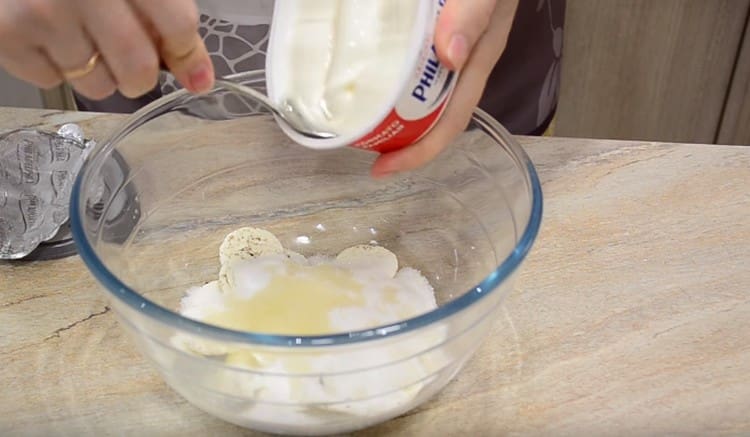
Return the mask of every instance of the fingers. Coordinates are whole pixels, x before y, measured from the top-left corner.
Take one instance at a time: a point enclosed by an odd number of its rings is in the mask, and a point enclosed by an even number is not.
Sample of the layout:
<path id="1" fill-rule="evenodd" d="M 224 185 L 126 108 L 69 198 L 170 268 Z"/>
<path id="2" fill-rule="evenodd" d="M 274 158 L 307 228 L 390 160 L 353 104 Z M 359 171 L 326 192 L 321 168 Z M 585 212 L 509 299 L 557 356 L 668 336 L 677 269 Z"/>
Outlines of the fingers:
<path id="1" fill-rule="evenodd" d="M 191 92 L 204 92 L 210 90 L 214 84 L 214 73 L 213 66 L 206 48 L 198 33 L 199 15 L 194 0 L 161 0 L 157 2 L 152 0 L 131 0 L 142 15 L 148 18 L 159 36 L 159 50 L 162 58 L 167 66 L 181 84 Z"/>
<path id="2" fill-rule="evenodd" d="M 487 76 L 478 71 L 471 71 L 468 67 L 465 73 L 459 80 L 450 102 L 438 123 L 423 139 L 416 144 L 399 150 L 379 156 L 372 168 L 371 175 L 376 178 L 384 178 L 398 172 L 413 170 L 434 159 L 459 134 L 465 129 L 471 118 L 474 108 L 480 99 Z"/>
<path id="3" fill-rule="evenodd" d="M 117 84 L 105 64 L 100 61 L 90 73 L 78 79 L 70 80 L 70 84 L 77 92 L 86 97 L 93 100 L 101 100 L 113 95 L 118 88 Z M 76 64 L 80 67 L 80 65 L 85 65 L 85 62 Z"/>
<path id="4" fill-rule="evenodd" d="M 496 8 L 492 15 L 492 25 L 480 39 L 464 68 L 448 105 L 438 124 L 420 141 L 416 144 L 397 151 L 382 155 L 374 163 L 371 173 L 373 177 L 383 178 L 397 172 L 412 170 L 421 166 L 433 159 L 453 141 L 466 128 L 481 97 L 488 77 L 505 48 L 517 5 L 517 0 L 499 0 Z"/>
<path id="5" fill-rule="evenodd" d="M 49 57 L 58 67 L 61 72 L 72 71 L 82 68 L 97 51 L 97 50 L 75 15 L 68 9 L 62 8 L 58 14 L 59 24 L 54 27 L 52 31 L 53 37 L 46 40 L 46 51 Z M 85 97 L 96 100 L 103 99 L 113 94 L 117 88 L 117 84 L 106 66 L 103 62 L 97 62 L 93 70 L 84 76 L 70 81 L 74 89 Z"/>
<path id="6" fill-rule="evenodd" d="M 80 77 L 71 79 L 71 83 L 78 92 L 91 99 L 103 99 L 118 89 L 126 97 L 138 97 L 152 90 L 157 85 L 161 58 L 188 90 L 195 92 L 206 91 L 213 86 L 214 74 L 212 63 L 198 32 L 198 13 L 194 0 L 1 0 L 0 9 L 0 63 L 13 74 L 40 86 L 47 87 L 59 84 L 66 72 L 79 71 L 85 67 L 94 54 L 99 53 L 98 62 L 93 69 Z"/>
<path id="7" fill-rule="evenodd" d="M 143 24 L 129 4 L 123 0 L 116 0 L 84 2 L 79 0 L 79 5 L 85 3 L 85 7 L 79 9 L 84 17 L 85 29 L 96 43 L 104 61 L 117 84 L 118 89 L 124 96 L 132 98 L 138 97 L 152 90 L 157 85 L 159 70 L 159 56 L 153 40 L 148 34 Z"/>
<path id="8" fill-rule="evenodd" d="M 213 65 L 203 42 L 199 34 L 195 33 L 191 44 L 191 48 L 186 51 L 171 51 L 163 52 L 163 58 L 166 65 L 180 83 L 188 90 L 195 93 L 199 93 L 209 91 L 214 85 L 214 72 Z"/>
<path id="9" fill-rule="evenodd" d="M 473 48 L 489 25 L 497 0 L 448 0 L 439 18 L 436 30 L 435 42 L 438 55 L 441 61 L 449 68 L 455 71 L 463 68 L 469 57 Z"/>
<path id="10" fill-rule="evenodd" d="M 0 56 L 0 65 L 10 74 L 22 80 L 24 80 L 39 88 L 46 89 L 52 88 L 62 83 L 62 79 L 55 67 L 47 57 L 39 50 L 28 49 L 21 52 L 14 53 L 9 55 Z"/>
<path id="11" fill-rule="evenodd" d="M 48 30 L 48 24 L 38 16 L 37 5 L 32 2 L 25 2 L 21 0 L 6 0 L 0 8 L 0 66 L 12 75 L 31 83 L 37 87 L 46 89 L 59 85 L 62 81 L 60 74 L 44 53 L 34 39 L 38 34 L 42 34 Z M 35 28 L 35 32 L 29 32 L 31 28 Z"/>

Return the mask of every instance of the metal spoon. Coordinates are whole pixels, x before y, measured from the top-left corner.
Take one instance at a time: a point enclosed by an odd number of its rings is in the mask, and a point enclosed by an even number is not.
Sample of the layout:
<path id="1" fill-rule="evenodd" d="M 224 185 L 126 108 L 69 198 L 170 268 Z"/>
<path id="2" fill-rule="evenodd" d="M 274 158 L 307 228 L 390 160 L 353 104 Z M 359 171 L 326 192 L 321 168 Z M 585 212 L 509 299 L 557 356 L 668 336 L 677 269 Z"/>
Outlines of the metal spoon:
<path id="1" fill-rule="evenodd" d="M 280 119 L 289 127 L 299 134 L 309 138 L 320 139 L 329 139 L 337 137 L 337 134 L 318 131 L 303 118 L 295 108 L 294 104 L 289 100 L 284 101 L 280 107 L 275 104 L 264 94 L 252 88 L 233 82 L 222 80 L 216 80 L 217 85 L 234 92 L 252 98 L 269 110 Z"/>

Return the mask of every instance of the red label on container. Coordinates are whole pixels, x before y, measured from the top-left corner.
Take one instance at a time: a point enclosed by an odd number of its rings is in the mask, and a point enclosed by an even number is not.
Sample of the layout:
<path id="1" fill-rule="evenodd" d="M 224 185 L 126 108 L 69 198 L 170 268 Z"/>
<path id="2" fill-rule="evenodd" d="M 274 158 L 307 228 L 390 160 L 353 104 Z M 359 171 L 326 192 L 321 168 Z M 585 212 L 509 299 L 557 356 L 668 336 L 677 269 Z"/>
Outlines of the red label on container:
<path id="1" fill-rule="evenodd" d="M 397 150 L 415 143 L 425 135 L 434 125 L 439 119 L 447 103 L 446 98 L 434 111 L 421 119 L 413 120 L 409 120 L 401 117 L 396 109 L 392 110 L 388 116 L 369 134 L 353 145 L 353 147 L 362 149 L 375 151 L 381 153 L 386 153 Z"/>
<path id="2" fill-rule="evenodd" d="M 420 50 L 417 54 L 417 65 L 412 74 L 408 77 L 403 91 L 384 120 L 374 129 L 355 143 L 352 147 L 385 153 L 397 150 L 416 143 L 436 124 L 444 110 L 457 81 L 457 74 L 451 71 L 441 64 L 433 44 L 434 27 L 446 0 L 429 0 L 433 2 L 432 9 L 433 16 L 423 40 Z"/>

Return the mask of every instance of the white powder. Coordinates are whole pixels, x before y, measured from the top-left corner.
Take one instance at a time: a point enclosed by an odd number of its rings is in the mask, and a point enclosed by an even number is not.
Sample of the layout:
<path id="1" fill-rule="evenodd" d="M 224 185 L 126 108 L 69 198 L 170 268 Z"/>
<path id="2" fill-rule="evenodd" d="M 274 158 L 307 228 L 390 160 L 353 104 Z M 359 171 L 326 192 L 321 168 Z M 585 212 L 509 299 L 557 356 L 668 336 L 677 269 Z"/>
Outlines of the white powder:
<path id="1" fill-rule="evenodd" d="M 262 240 L 251 238 L 261 230 L 245 228 L 229 235 L 222 246 L 223 279 L 187 291 L 180 304 L 180 313 L 184 316 L 234 329 L 253 326 L 253 331 L 275 333 L 273 327 L 285 327 L 288 319 L 289 329 L 329 329 L 328 334 L 349 332 L 399 322 L 437 308 L 434 292 L 426 278 L 416 269 L 406 267 L 399 269 L 395 255 L 383 248 L 369 245 L 346 249 L 336 257 L 290 255 L 264 231 Z M 444 342 L 445 332 L 440 326 L 426 331 L 420 338 L 369 348 L 353 348 L 339 353 L 307 355 L 302 362 L 292 354 L 279 354 L 222 345 L 177 335 L 173 341 L 176 346 L 193 353 L 223 356 L 227 365 L 267 373 L 296 373 L 302 366 L 304 373 L 329 375 L 350 369 L 352 363 L 379 368 L 376 376 L 362 377 L 356 373 L 316 378 L 270 378 L 217 370 L 216 384 L 241 388 L 248 398 L 263 402 L 328 404 L 327 410 L 368 416 L 404 405 L 413 399 L 437 369 L 438 361 L 419 359 L 403 360 L 428 346 Z M 252 407 L 245 414 L 256 415 L 268 409 L 269 405 Z M 282 287 L 289 284 L 299 284 L 301 289 L 289 290 Z M 253 247 L 252 241 L 261 241 L 264 250 Z M 401 364 L 383 368 L 379 366 L 393 362 Z M 307 310 L 324 314 L 307 314 Z M 264 329 L 263 322 L 268 322 L 268 329 Z M 358 399 L 370 399 L 366 401 L 351 402 Z M 247 313 L 252 320 L 243 319 Z"/>

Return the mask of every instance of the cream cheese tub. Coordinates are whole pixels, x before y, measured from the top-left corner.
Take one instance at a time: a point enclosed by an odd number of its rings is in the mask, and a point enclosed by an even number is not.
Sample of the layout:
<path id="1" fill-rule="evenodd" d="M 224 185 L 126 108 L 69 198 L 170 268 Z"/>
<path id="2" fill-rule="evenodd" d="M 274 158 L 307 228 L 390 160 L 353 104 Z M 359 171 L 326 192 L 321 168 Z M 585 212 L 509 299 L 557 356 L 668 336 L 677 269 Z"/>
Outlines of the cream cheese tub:
<path id="1" fill-rule="evenodd" d="M 457 75 L 440 63 L 433 44 L 436 22 L 446 0 L 326 0 L 312 1 L 278 0 L 275 5 L 266 65 L 269 98 L 277 104 L 291 103 L 309 124 L 318 130 L 336 134 L 335 138 L 319 139 L 302 136 L 282 124 L 283 131 L 298 143 L 311 148 L 322 149 L 349 146 L 384 153 L 400 149 L 419 141 L 439 120 L 455 86 Z"/>

